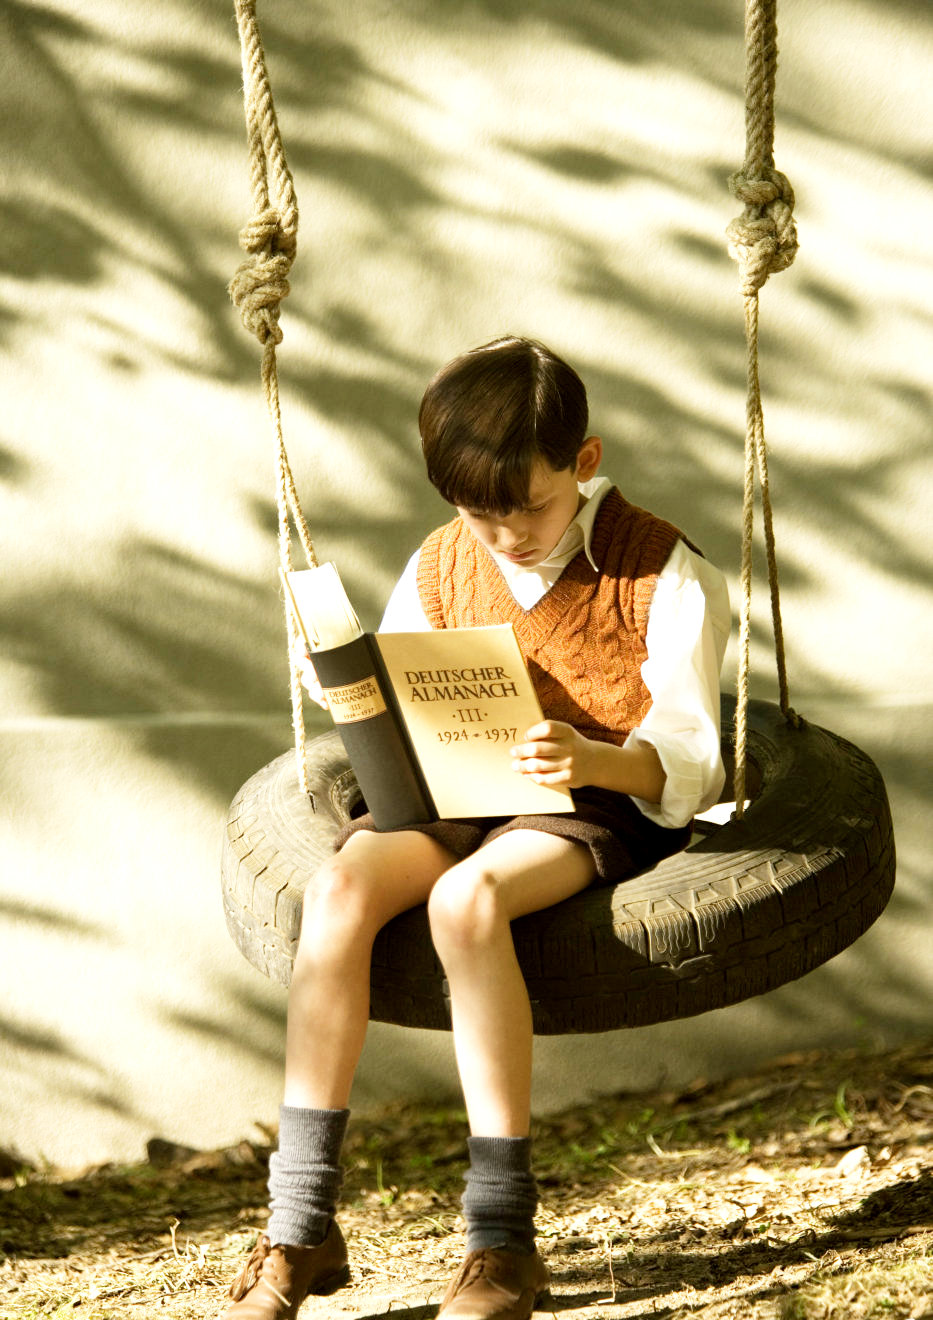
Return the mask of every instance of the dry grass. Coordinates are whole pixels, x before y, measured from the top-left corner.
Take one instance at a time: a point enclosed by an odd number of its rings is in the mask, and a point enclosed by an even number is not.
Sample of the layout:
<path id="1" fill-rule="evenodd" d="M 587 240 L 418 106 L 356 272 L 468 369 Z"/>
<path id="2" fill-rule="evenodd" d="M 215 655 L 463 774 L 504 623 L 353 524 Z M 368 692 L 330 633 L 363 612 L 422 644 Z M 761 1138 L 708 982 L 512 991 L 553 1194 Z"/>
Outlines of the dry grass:
<path id="1" fill-rule="evenodd" d="M 879 1056 L 851 1053 L 795 1056 L 754 1075 L 714 1086 L 697 1083 L 685 1094 L 623 1095 L 537 1122 L 535 1148 L 541 1187 L 540 1242 L 554 1272 L 554 1307 L 571 1320 L 586 1316 L 630 1320 L 880 1320 L 933 1320 L 933 1046 L 915 1046 Z M 216 1153 L 153 1148 L 151 1163 L 128 1168 L 106 1167 L 77 1174 L 21 1169 L 0 1182 L 0 1318 L 62 1317 L 119 1320 L 152 1315 L 174 1320 L 216 1317 L 224 1310 L 223 1292 L 265 1222 L 266 1139 Z M 309 1300 L 301 1317 L 394 1315 L 395 1320 L 428 1320 L 462 1251 L 458 1206 L 466 1129 L 462 1112 L 399 1106 L 351 1126 L 346 1149 L 347 1178 L 340 1220 L 350 1242 L 354 1284 L 333 1298 Z"/>
<path id="2" fill-rule="evenodd" d="M 914 1249 L 902 1258 L 883 1265 L 872 1264 L 839 1271 L 818 1271 L 797 1294 L 789 1298 L 782 1312 L 782 1320 L 879 1320 L 894 1316 L 918 1320 L 933 1316 L 933 1281 L 929 1251 Z"/>

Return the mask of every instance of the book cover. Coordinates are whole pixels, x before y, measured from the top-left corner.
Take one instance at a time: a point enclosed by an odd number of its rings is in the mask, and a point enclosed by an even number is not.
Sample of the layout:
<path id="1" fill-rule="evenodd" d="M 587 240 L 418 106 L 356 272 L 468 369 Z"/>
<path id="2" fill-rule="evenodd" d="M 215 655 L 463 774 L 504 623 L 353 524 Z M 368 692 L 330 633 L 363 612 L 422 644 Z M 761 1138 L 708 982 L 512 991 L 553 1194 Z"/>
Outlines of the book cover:
<path id="1" fill-rule="evenodd" d="M 362 633 L 349 604 L 334 603 L 334 577 L 322 577 L 323 607 L 314 599 L 317 586 L 307 575 L 321 573 L 317 568 L 282 575 L 301 629 L 309 643 L 312 636 L 341 637 L 329 626 L 336 617 L 347 621 L 344 632 L 356 633 L 339 645 L 311 646 L 312 662 L 370 811 L 379 829 L 445 818 L 567 812 L 574 810 L 568 789 L 542 785 L 513 771 L 510 750 L 544 715 L 511 625 L 402 633 Z M 318 608 L 325 625 L 308 617 Z"/>
<path id="2" fill-rule="evenodd" d="M 378 633 L 373 636 L 406 731 L 439 817 L 493 816 L 573 811 L 569 790 L 541 785 L 513 770 L 510 748 L 523 740 L 527 730 L 543 719 L 540 705 L 511 624 L 478 628 L 433 630 L 413 633 Z"/>

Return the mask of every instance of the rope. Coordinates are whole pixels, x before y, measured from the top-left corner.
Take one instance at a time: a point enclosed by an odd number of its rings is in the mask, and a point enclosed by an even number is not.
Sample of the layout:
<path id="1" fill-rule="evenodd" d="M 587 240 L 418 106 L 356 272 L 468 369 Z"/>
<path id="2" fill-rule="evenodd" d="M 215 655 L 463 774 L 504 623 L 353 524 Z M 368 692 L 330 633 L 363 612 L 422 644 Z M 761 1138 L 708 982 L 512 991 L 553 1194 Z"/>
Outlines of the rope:
<path id="1" fill-rule="evenodd" d="M 737 819 L 743 817 L 746 787 L 747 727 L 755 476 L 757 472 L 761 492 L 780 703 L 784 718 L 796 728 L 803 722 L 789 704 L 780 600 L 758 364 L 759 316 L 758 292 L 771 274 L 789 268 L 797 252 L 797 235 L 793 216 L 794 194 L 788 179 L 774 168 L 774 93 L 777 58 L 776 29 L 776 0 L 745 0 L 746 101 L 746 148 L 743 168 L 730 178 L 731 191 L 745 205 L 742 215 L 731 222 L 727 230 L 729 254 L 738 262 L 744 308 L 747 390 L 741 570 L 741 605 L 735 727 L 735 758 L 734 789 Z"/>
<path id="2" fill-rule="evenodd" d="M 789 703 L 779 590 L 758 365 L 758 292 L 771 274 L 788 268 L 797 252 L 793 189 L 785 176 L 774 168 L 774 91 L 777 59 L 776 0 L 745 0 L 746 101 L 746 148 L 743 168 L 730 178 L 730 188 L 745 210 L 727 227 L 729 254 L 738 262 L 745 321 L 747 391 L 741 571 L 741 605 L 737 691 L 734 788 L 737 818 L 745 813 L 754 493 L 756 470 L 761 491 L 780 702 L 783 716 L 796 728 L 802 722 Z M 310 533 L 300 505 L 283 438 L 280 409 L 276 349 L 283 337 L 279 322 L 280 301 L 289 293 L 288 276 L 297 251 L 298 209 L 293 179 L 287 164 L 271 92 L 254 0 L 234 0 L 241 47 L 253 214 L 239 236 L 245 256 L 228 288 L 245 326 L 262 344 L 261 379 L 276 442 L 279 559 L 284 570 L 291 570 L 291 527 L 293 522 L 309 566 L 317 564 Z M 290 651 L 291 700 L 299 780 L 303 791 L 308 792 L 301 682 L 294 658 L 297 628 L 286 606 Z"/>
<path id="3" fill-rule="evenodd" d="M 253 214 L 238 236 L 245 255 L 228 288 L 245 327 L 262 344 L 261 381 L 276 444 L 276 489 L 279 559 L 284 571 L 292 569 L 291 532 L 293 523 L 309 567 L 318 565 L 309 529 L 303 516 L 282 432 L 276 350 L 284 337 L 279 322 L 280 302 L 289 292 L 288 276 L 297 252 L 298 208 L 293 178 L 288 167 L 271 92 L 256 11 L 256 0 L 234 0 L 240 40 Z M 289 643 L 290 694 L 299 782 L 303 792 L 309 793 L 305 748 L 305 731 L 300 677 L 295 659 L 297 626 L 286 605 L 285 612 Z"/>

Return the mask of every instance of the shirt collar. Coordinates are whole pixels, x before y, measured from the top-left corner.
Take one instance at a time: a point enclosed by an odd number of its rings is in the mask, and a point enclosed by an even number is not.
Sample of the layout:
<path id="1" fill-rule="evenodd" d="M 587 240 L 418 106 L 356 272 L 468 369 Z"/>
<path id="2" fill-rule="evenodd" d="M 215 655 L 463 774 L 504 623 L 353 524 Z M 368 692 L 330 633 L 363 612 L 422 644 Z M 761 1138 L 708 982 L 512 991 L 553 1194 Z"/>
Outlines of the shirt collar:
<path id="1" fill-rule="evenodd" d="M 583 549 L 594 569 L 598 568 L 592 556 L 591 543 L 596 516 L 603 499 L 611 488 L 611 483 L 607 477 L 597 477 L 579 485 L 579 490 L 585 501 L 557 544 L 546 559 L 539 564 L 540 569 L 563 568 Z"/>

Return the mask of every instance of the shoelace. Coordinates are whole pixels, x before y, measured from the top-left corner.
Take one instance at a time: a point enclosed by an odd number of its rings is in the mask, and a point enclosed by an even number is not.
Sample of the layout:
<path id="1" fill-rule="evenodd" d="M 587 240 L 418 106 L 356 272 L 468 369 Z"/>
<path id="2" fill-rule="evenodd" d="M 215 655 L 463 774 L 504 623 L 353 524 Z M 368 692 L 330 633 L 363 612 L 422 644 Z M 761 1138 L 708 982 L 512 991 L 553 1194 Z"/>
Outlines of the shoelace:
<path id="1" fill-rule="evenodd" d="M 246 1294 L 259 1280 L 263 1265 L 271 1250 L 271 1244 L 269 1238 L 263 1234 L 258 1240 L 241 1272 L 236 1278 L 230 1288 L 230 1296 L 235 1301 L 241 1300 Z"/>
<path id="2" fill-rule="evenodd" d="M 462 1264 L 459 1275 L 455 1279 L 451 1287 L 451 1296 L 455 1295 L 462 1289 L 489 1273 L 489 1266 L 495 1263 L 489 1256 L 486 1249 L 481 1249 L 470 1254 Z M 502 1288 L 494 1277 L 489 1279 L 493 1287 Z"/>
<path id="3" fill-rule="evenodd" d="M 470 1255 L 464 1263 L 461 1272 L 461 1278 L 458 1282 L 458 1286 L 462 1286 L 472 1282 L 483 1275 L 486 1271 L 487 1263 L 486 1253 L 481 1251 Z"/>

